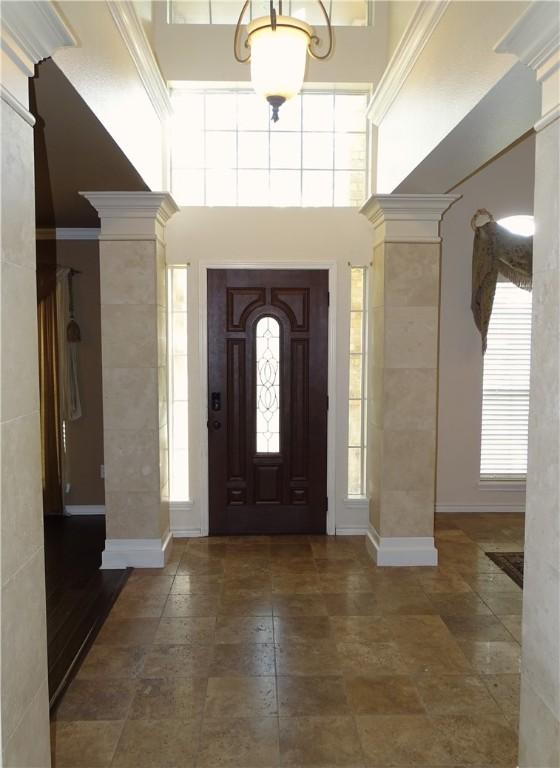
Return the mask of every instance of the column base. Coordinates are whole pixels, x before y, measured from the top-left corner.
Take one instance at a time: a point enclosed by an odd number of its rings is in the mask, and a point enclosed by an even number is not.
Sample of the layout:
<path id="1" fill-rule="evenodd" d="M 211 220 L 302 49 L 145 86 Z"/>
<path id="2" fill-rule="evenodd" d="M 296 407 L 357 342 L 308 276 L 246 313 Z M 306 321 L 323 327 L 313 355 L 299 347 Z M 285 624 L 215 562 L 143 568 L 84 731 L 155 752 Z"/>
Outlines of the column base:
<path id="1" fill-rule="evenodd" d="M 145 539 L 106 539 L 100 569 L 124 569 L 128 567 L 149 568 L 160 568 L 164 567 L 169 557 L 172 537 L 169 531 L 163 538 Z"/>
<path id="2" fill-rule="evenodd" d="M 370 524 L 366 537 L 366 548 L 377 566 L 394 566 L 398 567 L 413 566 L 438 566 L 438 554 L 433 537 L 380 537 L 375 528 Z"/>

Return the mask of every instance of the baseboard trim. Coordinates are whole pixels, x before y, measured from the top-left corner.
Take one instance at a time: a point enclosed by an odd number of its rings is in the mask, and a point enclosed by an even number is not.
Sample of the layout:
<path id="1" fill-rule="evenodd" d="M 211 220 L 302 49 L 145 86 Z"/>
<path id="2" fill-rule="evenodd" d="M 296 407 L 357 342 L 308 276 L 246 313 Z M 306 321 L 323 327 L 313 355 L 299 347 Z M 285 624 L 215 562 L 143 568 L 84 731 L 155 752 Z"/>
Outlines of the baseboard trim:
<path id="1" fill-rule="evenodd" d="M 494 503 L 488 504 L 436 504 L 435 511 L 442 514 L 453 513 L 507 513 L 525 513 L 525 504 L 514 504 L 508 503 L 504 504 Z"/>
<path id="2" fill-rule="evenodd" d="M 169 530 L 164 537 L 151 539 L 106 539 L 102 559 L 101 569 L 123 569 L 128 567 L 149 568 L 161 568 L 165 566 L 170 553 L 170 546 L 172 539 L 172 535 Z"/>
<path id="3" fill-rule="evenodd" d="M 340 527 L 336 527 L 335 535 L 340 536 L 362 536 L 367 534 L 369 528 L 362 526 L 344 526 Z"/>
<path id="4" fill-rule="evenodd" d="M 396 567 L 417 566 L 438 566 L 438 556 L 433 537 L 381 537 L 371 524 L 366 534 L 366 546 L 372 558 L 378 566 L 392 566 Z"/>
<path id="5" fill-rule="evenodd" d="M 172 533 L 173 538 L 189 538 L 202 537 L 203 535 L 200 528 L 195 528 L 191 529 L 185 528 L 173 528 Z"/>
<path id="6" fill-rule="evenodd" d="M 105 505 L 65 505 L 64 514 L 68 516 L 75 516 L 98 515 L 105 515 Z"/>

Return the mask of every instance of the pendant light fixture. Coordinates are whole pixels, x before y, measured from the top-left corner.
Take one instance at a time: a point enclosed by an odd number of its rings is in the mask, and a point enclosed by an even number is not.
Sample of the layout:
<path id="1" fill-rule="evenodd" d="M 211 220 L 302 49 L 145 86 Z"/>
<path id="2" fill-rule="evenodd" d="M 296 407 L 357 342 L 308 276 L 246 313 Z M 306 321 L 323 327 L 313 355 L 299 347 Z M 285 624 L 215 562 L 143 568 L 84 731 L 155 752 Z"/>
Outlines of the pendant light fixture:
<path id="1" fill-rule="evenodd" d="M 302 87 L 304 81 L 307 53 L 316 60 L 324 60 L 331 54 L 333 46 L 333 37 L 331 23 L 323 2 L 317 0 L 326 21 L 329 39 L 326 52 L 320 55 L 315 48 L 322 44 L 311 25 L 294 17 L 282 15 L 282 0 L 278 1 L 278 14 L 275 9 L 274 0 L 270 0 L 270 14 L 253 20 L 247 25 L 244 46 L 249 51 L 244 57 L 240 50 L 241 28 L 250 0 L 245 0 L 236 28 L 234 39 L 234 58 L 241 63 L 251 62 L 251 81 L 255 92 L 266 99 L 272 107 L 272 121 L 277 122 L 279 118 L 279 108 L 287 100 L 298 94 Z"/>

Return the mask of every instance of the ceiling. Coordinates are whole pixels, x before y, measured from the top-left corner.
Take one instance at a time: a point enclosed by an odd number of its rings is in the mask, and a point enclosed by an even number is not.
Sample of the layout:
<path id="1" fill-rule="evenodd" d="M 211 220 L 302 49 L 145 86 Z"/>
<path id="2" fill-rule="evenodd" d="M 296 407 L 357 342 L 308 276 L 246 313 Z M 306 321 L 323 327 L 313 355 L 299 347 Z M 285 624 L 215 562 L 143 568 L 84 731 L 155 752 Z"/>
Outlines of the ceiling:
<path id="1" fill-rule="evenodd" d="M 30 82 L 30 104 L 37 121 L 34 131 L 36 186 L 36 224 L 37 228 L 95 227 L 99 225 L 97 214 L 88 202 L 79 195 L 79 191 L 146 191 L 148 187 L 112 138 L 54 62 L 48 59 L 38 65 L 36 75 Z"/>

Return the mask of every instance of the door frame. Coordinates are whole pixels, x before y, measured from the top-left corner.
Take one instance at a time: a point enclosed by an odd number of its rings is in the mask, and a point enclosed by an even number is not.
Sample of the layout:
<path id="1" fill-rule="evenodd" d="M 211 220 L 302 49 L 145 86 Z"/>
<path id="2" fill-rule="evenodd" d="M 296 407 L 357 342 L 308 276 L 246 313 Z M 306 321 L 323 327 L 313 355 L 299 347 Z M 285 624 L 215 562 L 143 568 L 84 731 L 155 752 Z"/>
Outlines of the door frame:
<path id="1" fill-rule="evenodd" d="M 199 349 L 201 406 L 199 418 L 199 433 L 201 437 L 202 461 L 200 504 L 201 536 L 209 536 L 209 467 L 207 414 L 208 392 L 208 311 L 207 274 L 208 269 L 284 270 L 288 269 L 323 270 L 328 272 L 329 298 L 328 339 L 328 376 L 327 389 L 329 401 L 329 409 L 327 415 L 327 485 L 328 507 L 326 515 L 326 530 L 328 535 L 335 535 L 336 507 L 336 392 L 336 350 L 337 266 L 336 262 L 313 262 L 273 261 L 245 262 L 235 261 L 225 258 L 199 263 Z"/>

